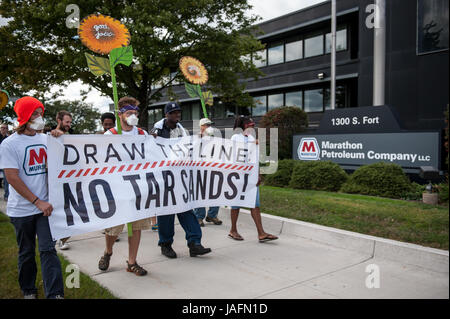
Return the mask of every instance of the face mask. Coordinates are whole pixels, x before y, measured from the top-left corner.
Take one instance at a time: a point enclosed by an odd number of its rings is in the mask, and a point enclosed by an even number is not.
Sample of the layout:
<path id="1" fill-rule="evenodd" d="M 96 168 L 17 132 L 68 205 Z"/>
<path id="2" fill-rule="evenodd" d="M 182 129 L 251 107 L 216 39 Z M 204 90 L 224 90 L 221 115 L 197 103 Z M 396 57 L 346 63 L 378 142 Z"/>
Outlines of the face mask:
<path id="1" fill-rule="evenodd" d="M 45 126 L 45 123 L 41 116 L 39 116 L 30 123 L 29 127 L 34 130 L 43 130 Z"/>
<path id="2" fill-rule="evenodd" d="M 127 118 L 126 121 L 128 125 L 132 126 L 136 126 L 138 123 L 138 117 L 135 115 L 133 114 Z"/>
<path id="3" fill-rule="evenodd" d="M 214 129 L 211 127 L 209 127 L 205 129 L 204 134 L 208 136 L 213 136 L 214 134 Z"/>

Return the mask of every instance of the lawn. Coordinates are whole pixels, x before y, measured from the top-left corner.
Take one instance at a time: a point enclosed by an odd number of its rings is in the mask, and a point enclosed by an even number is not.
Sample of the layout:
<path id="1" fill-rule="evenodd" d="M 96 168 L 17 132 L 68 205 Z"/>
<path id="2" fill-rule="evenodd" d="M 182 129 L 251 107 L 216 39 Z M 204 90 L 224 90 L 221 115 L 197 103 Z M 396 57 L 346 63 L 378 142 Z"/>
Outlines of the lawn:
<path id="1" fill-rule="evenodd" d="M 259 189 L 261 193 L 261 211 L 265 213 L 360 233 L 436 248 L 449 250 L 449 213 L 448 206 L 431 206 L 419 202 L 398 200 L 360 195 L 294 189 L 263 186 Z"/>
<path id="2" fill-rule="evenodd" d="M 7 216 L 0 212 L 0 299 L 8 299 L 23 298 L 18 282 L 18 273 L 17 262 L 18 250 L 13 226 L 9 221 Z M 80 272 L 80 288 L 72 288 L 70 289 L 65 286 L 65 299 L 114 299 L 115 297 L 106 289 L 86 275 Z M 38 289 L 38 298 L 45 298 L 40 268 L 39 254 L 36 250 L 38 273 L 36 284 Z M 74 273 L 70 269 L 66 272 L 67 267 L 70 263 L 59 254 L 63 272 L 64 282 L 66 284 L 66 277 Z"/>

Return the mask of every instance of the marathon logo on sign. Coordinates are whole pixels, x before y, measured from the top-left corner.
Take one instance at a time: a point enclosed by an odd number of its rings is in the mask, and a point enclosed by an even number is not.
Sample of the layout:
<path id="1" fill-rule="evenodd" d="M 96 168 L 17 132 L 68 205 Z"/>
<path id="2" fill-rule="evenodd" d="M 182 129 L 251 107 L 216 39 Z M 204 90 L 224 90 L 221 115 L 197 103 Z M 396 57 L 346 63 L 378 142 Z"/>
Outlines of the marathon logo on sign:
<path id="1" fill-rule="evenodd" d="M 320 158 L 320 149 L 317 141 L 316 138 L 302 138 L 297 151 L 299 159 L 302 160 L 319 160 Z"/>
<path id="2" fill-rule="evenodd" d="M 25 152 L 25 156 L 23 166 L 25 173 L 29 176 L 43 174 L 48 173 L 46 168 L 47 164 L 47 155 L 46 146 L 42 144 L 37 144 L 35 145 L 31 145 L 26 148 Z"/>

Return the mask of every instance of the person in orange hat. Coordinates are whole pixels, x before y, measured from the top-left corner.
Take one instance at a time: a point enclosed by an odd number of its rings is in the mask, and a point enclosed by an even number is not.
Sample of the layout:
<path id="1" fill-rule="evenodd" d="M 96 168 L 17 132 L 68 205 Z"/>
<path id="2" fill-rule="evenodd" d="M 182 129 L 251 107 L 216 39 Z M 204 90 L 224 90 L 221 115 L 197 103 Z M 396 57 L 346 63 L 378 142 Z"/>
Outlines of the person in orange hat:
<path id="1" fill-rule="evenodd" d="M 44 108 L 43 104 L 35 98 L 27 96 L 17 100 L 13 108 L 18 118 L 19 126 L 15 133 L 2 142 L 0 146 L 0 168 L 4 170 L 5 175 L 11 187 L 7 207 L 7 214 L 14 225 L 19 252 L 18 260 L 19 276 L 19 284 L 25 299 L 37 299 L 36 279 L 37 269 L 35 259 L 36 236 L 38 237 L 39 249 L 45 296 L 52 299 L 60 299 L 64 297 L 64 289 L 61 265 L 55 249 L 55 244 L 51 235 L 48 219 L 54 209 L 48 200 L 47 163 L 47 136 L 38 132 L 43 129 L 45 124 L 43 120 Z"/>

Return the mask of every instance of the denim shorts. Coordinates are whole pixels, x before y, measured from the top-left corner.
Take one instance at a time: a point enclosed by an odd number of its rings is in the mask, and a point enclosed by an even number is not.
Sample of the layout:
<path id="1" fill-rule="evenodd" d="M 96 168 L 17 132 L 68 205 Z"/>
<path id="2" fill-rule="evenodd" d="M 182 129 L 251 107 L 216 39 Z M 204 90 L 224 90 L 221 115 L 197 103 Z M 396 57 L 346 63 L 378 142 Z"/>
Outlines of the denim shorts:
<path id="1" fill-rule="evenodd" d="M 259 187 L 257 187 L 257 192 L 255 204 L 255 208 L 258 207 L 260 207 L 259 190 Z M 231 209 L 238 209 L 242 207 L 236 206 L 231 206 Z"/>

